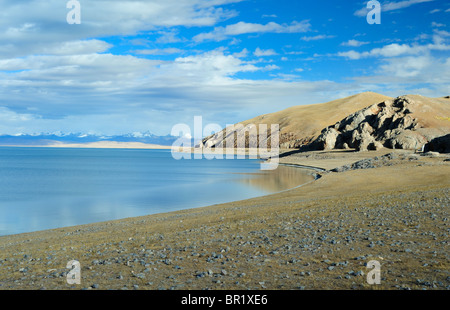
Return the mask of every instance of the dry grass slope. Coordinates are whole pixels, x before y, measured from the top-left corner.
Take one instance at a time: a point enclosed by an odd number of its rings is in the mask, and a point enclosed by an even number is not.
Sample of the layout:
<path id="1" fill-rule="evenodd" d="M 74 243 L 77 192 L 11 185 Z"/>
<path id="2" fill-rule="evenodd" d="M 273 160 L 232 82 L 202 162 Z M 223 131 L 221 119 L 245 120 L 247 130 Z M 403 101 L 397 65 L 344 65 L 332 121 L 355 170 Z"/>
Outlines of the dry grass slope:
<path id="1" fill-rule="evenodd" d="M 323 128 L 333 124 L 350 114 L 373 104 L 378 103 L 392 98 L 372 92 L 365 92 L 359 94 L 325 103 L 308 105 L 299 105 L 277 112 L 263 115 L 238 123 L 245 126 L 249 124 L 254 124 L 257 126 L 261 124 L 271 125 L 272 124 L 279 124 L 280 128 L 280 148 L 289 148 L 298 147 L 317 138 Z"/>

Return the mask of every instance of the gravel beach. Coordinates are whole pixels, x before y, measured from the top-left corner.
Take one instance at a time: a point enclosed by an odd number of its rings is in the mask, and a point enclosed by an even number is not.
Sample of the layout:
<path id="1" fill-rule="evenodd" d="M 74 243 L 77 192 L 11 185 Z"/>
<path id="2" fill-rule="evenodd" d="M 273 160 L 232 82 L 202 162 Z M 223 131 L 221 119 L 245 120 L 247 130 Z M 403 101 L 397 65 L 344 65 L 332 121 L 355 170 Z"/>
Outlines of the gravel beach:
<path id="1" fill-rule="evenodd" d="M 448 156 L 434 153 L 418 154 L 411 151 L 384 150 L 375 152 L 316 152 L 292 154 L 281 159 L 285 163 L 323 168 L 316 180 L 298 188 L 271 195 L 208 207 L 51 230 L 0 237 L 0 290 L 42 289 L 53 290 L 197 290 L 201 289 L 220 290 L 350 290 L 450 290 L 450 247 L 450 161 Z M 72 260 L 79 261 L 81 268 L 81 284 L 67 284 L 67 263 Z M 366 266 L 371 259 L 380 262 L 380 284 L 368 284 L 366 275 L 372 270 Z"/>

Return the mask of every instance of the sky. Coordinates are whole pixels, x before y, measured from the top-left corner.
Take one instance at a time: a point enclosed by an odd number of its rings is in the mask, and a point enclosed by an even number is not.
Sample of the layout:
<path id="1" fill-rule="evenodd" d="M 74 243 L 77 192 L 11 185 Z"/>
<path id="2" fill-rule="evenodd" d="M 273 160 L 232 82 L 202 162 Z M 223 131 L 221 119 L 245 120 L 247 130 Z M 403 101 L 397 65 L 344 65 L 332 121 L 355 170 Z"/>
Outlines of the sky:
<path id="1" fill-rule="evenodd" d="M 438 97 L 450 95 L 450 0 L 409 0 L 381 1 L 380 23 L 368 23 L 373 7 L 366 8 L 369 1 L 231 0 L 159 0 L 133 1 L 79 0 L 80 15 L 72 15 L 74 7 L 65 0 L 0 0 L 0 134 L 30 134 L 42 132 L 75 132 L 110 135 L 149 131 L 158 135 L 168 135 L 176 124 L 184 123 L 192 127 L 194 116 L 202 116 L 203 126 L 212 123 L 224 126 L 297 105 L 321 103 L 367 91 L 372 91 L 394 97 L 410 94 Z M 68 18 L 79 16 L 79 23 L 68 23 Z"/>

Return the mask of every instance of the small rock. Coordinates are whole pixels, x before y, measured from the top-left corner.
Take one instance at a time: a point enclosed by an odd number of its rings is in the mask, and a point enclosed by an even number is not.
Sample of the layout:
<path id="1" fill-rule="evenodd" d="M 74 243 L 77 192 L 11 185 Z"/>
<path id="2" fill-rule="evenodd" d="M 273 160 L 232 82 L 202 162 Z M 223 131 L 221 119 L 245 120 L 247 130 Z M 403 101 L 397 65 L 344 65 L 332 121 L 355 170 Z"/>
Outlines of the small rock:
<path id="1" fill-rule="evenodd" d="M 145 274 L 143 273 L 139 273 L 134 276 L 140 279 L 144 279 L 145 278 Z"/>

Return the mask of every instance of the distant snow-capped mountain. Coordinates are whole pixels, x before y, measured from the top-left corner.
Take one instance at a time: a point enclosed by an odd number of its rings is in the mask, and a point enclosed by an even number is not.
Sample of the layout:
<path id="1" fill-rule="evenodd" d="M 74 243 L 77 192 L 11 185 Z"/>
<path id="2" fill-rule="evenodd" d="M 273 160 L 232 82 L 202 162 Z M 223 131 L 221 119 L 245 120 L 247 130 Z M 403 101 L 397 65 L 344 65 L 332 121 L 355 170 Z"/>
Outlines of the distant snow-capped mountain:
<path id="1" fill-rule="evenodd" d="M 179 138 L 170 135 L 164 136 L 159 136 L 155 135 L 150 132 L 136 132 L 120 135 L 114 135 L 108 136 L 85 133 L 65 133 L 57 131 L 59 132 L 47 133 L 38 133 L 28 134 L 20 133 L 12 135 L 4 135 L 0 134 L 0 145 L 49 145 L 57 143 L 85 143 L 105 141 L 124 142 L 138 142 L 150 144 L 167 145 L 171 145 Z"/>

